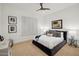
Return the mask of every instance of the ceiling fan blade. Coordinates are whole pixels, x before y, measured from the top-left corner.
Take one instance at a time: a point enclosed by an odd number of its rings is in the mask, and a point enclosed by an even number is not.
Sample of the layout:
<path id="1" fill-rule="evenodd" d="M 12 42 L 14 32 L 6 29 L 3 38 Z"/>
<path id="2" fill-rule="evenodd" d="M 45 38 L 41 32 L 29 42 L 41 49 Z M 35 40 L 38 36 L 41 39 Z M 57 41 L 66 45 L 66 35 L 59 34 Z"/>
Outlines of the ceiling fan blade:
<path id="1" fill-rule="evenodd" d="M 44 9 L 39 9 L 35 11 L 46 10 L 51 10 L 48 8 L 42 8 Z"/>
<path id="2" fill-rule="evenodd" d="M 43 7 L 43 3 L 40 3 L 41 8 L 35 11 L 44 10 L 50 10 L 50 8 L 45 8 Z"/>
<path id="3" fill-rule="evenodd" d="M 45 10 L 50 10 L 50 8 L 42 8 Z"/>

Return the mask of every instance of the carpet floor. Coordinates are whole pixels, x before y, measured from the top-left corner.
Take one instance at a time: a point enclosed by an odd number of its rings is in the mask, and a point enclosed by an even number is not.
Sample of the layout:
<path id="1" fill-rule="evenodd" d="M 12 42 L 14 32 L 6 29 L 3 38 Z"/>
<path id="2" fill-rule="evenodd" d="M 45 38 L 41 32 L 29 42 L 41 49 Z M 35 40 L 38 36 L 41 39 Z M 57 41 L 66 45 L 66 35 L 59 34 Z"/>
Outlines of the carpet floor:
<path id="1" fill-rule="evenodd" d="M 14 45 L 12 49 L 12 55 L 15 56 L 46 56 L 48 55 L 44 53 L 44 52 L 34 45 L 33 45 L 31 40 L 28 41 L 20 43 Z M 56 56 L 79 56 L 79 48 L 76 48 L 72 46 L 69 46 L 67 43 L 65 46 L 58 51 L 55 55 Z"/>

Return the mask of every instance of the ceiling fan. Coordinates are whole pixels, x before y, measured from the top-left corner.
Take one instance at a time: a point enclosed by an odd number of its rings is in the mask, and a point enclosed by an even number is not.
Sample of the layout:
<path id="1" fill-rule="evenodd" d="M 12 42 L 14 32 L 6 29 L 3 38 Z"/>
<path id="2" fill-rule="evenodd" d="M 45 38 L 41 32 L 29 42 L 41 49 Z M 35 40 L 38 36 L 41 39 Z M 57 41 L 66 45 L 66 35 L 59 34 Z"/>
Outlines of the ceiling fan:
<path id="1" fill-rule="evenodd" d="M 46 10 L 50 10 L 50 8 L 45 8 L 43 7 L 43 3 L 40 3 L 41 8 L 35 11 Z"/>

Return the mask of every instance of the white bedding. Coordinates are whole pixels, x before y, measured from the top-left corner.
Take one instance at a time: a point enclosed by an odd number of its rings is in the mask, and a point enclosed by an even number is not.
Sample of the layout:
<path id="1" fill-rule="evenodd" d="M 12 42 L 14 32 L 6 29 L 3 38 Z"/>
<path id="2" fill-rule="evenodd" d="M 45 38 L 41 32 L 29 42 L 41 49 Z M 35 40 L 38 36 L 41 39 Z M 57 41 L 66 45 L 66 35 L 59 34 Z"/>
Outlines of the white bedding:
<path id="1" fill-rule="evenodd" d="M 50 49 L 51 49 L 57 45 L 58 44 L 62 42 L 63 40 L 63 38 L 61 37 L 51 37 L 44 35 L 43 35 L 39 38 L 38 42 L 43 45 L 49 48 Z"/>

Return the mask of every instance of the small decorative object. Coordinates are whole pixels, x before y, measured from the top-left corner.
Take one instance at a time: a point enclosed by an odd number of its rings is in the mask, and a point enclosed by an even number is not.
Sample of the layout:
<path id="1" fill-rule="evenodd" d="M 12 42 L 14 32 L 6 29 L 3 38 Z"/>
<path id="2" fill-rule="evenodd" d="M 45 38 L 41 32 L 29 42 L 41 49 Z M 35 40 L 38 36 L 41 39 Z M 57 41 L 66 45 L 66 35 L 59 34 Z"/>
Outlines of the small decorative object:
<path id="1" fill-rule="evenodd" d="M 0 41 L 3 41 L 4 39 L 4 37 L 0 35 Z"/>
<path id="2" fill-rule="evenodd" d="M 52 29 L 62 29 L 62 19 L 58 20 L 52 21 Z"/>
<path id="3" fill-rule="evenodd" d="M 8 16 L 8 23 L 11 24 L 16 24 L 17 22 L 17 17 L 15 16 Z"/>
<path id="4" fill-rule="evenodd" d="M 8 32 L 11 33 L 16 33 L 17 31 L 17 26 L 15 25 L 8 25 Z"/>

